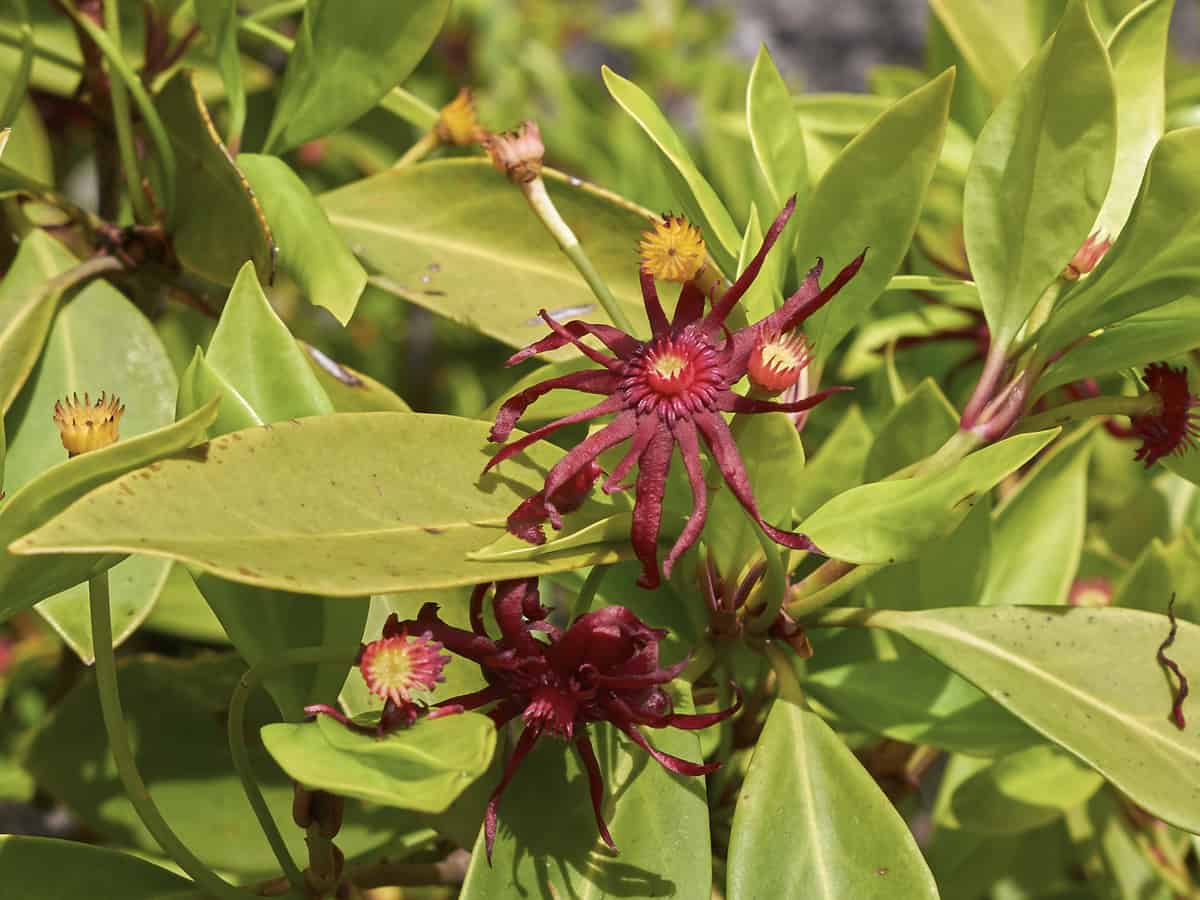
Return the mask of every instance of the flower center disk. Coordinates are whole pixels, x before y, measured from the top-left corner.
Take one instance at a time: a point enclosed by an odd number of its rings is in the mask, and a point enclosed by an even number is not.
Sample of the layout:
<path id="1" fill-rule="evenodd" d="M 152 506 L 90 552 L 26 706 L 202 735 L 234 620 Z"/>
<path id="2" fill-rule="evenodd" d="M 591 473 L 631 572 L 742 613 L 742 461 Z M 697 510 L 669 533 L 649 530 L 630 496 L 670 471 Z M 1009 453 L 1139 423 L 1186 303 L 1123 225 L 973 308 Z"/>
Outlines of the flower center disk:
<path id="1" fill-rule="evenodd" d="M 627 365 L 621 387 L 630 402 L 641 413 L 657 412 L 671 421 L 685 413 L 713 407 L 719 391 L 725 386 L 717 350 L 702 336 L 690 332 L 675 336 L 664 336 L 651 340 L 641 353 Z"/>

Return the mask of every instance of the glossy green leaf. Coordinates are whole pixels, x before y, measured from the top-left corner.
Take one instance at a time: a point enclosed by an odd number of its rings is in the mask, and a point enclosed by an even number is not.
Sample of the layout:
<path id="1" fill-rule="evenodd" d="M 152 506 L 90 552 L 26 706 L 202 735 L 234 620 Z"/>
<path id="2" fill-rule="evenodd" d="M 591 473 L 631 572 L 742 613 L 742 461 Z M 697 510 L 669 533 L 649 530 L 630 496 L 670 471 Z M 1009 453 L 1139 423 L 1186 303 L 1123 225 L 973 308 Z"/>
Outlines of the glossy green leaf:
<path id="1" fill-rule="evenodd" d="M 797 195 L 798 209 L 805 209 L 809 185 L 804 137 L 793 111 L 793 102 L 787 85 L 780 74 L 766 46 L 761 45 L 747 84 L 746 105 L 747 127 L 755 159 L 773 202 L 771 213 L 779 211 L 793 194 Z"/>
<path id="2" fill-rule="evenodd" d="M 119 546 L 183 560 L 223 578 L 283 590 L 349 597 L 475 583 L 574 569 L 612 558 L 603 552 L 560 560 L 552 556 L 514 562 L 472 562 L 465 557 L 502 533 L 506 516 L 543 482 L 546 469 L 562 455 L 558 449 L 539 444 L 481 479 L 480 472 L 487 460 L 487 423 L 444 416 L 392 413 L 330 415 L 244 431 L 212 440 L 205 452 L 164 460 L 156 470 L 144 470 L 92 494 L 55 522 L 20 542 L 20 550 L 39 554 L 67 548 L 80 553 Z M 288 473 L 288 491 L 277 489 L 280 471 Z M 191 527 L 185 534 L 176 525 L 185 512 Z M 239 529 L 228 527 L 235 515 Z"/>
<path id="3" fill-rule="evenodd" d="M 604 813 L 620 855 L 614 855 L 599 840 L 589 798 L 587 779 L 572 745 L 544 737 L 518 769 L 499 806 L 499 826 L 492 863 L 488 864 L 480 831 L 461 896 L 465 900 L 525 895 L 540 897 L 708 897 L 711 890 L 712 872 L 709 828 L 704 779 L 671 774 L 612 727 L 604 724 L 587 728 L 604 777 Z M 649 741 L 662 751 L 693 760 L 698 759 L 696 734 L 671 729 L 647 731 Z"/>
<path id="4" fill-rule="evenodd" d="M 1048 605 L 1065 603 L 1081 557 L 1087 520 L 1087 476 L 1092 444 L 1090 429 L 1056 446 L 1021 483 L 1020 487 L 996 509 L 992 530 L 991 562 L 982 602 L 986 605 Z"/>
<path id="5" fill-rule="evenodd" d="M 1148 0 L 1138 6 L 1124 18 L 1110 39 L 1108 48 L 1113 70 L 1117 104 L 1117 143 L 1112 182 L 1096 223 L 1098 229 L 1109 237 L 1118 234 L 1126 222 L 1138 193 L 1149 158 L 1164 129 L 1165 111 L 1165 67 L 1169 25 L 1174 5 L 1173 0 Z"/>
<path id="6" fill-rule="evenodd" d="M 50 280 L 71 268 L 77 261 L 65 247 L 42 230 L 35 229 L 21 242 L 16 256 L 0 283 L 0 415 L 9 409 L 37 360 L 49 332 L 62 291 Z"/>
<path id="7" fill-rule="evenodd" d="M 982 494 L 1030 459 L 1057 434 L 1057 429 L 1012 437 L 970 455 L 946 471 L 862 485 L 839 494 L 805 519 L 799 527 L 827 556 L 859 564 L 888 564 L 915 557 L 923 547 L 953 532 Z"/>
<path id="8" fill-rule="evenodd" d="M 1114 587 L 1113 605 L 1166 614 L 1172 595 L 1175 595 L 1175 612 L 1180 618 L 1200 624 L 1200 546 L 1191 528 L 1182 531 L 1176 539 L 1168 543 L 1155 539 L 1150 542 Z"/>
<path id="9" fill-rule="evenodd" d="M 983 765 L 957 785 L 951 794 L 939 796 L 939 806 L 945 805 L 945 819 L 934 810 L 939 823 L 968 830 L 994 834 L 1010 834 L 1033 830 L 1060 818 L 1067 812 L 1084 803 L 1104 785 L 1103 777 L 1057 747 L 1042 745 L 1015 752 Z"/>
<path id="10" fill-rule="evenodd" d="M 383 738 L 352 732 L 326 716 L 305 724 L 271 724 L 262 729 L 263 744 L 281 768 L 297 781 L 309 787 L 386 806 L 406 808 L 431 813 L 442 813 L 472 782 L 487 771 L 495 748 L 496 730 L 490 719 L 477 713 L 467 713 L 438 720 L 421 722 L 411 728 L 395 731 Z"/>
<path id="11" fill-rule="evenodd" d="M 652 98 L 638 86 L 605 66 L 601 69 L 604 82 L 613 98 L 641 127 L 662 153 L 668 164 L 665 168 L 677 199 L 691 222 L 701 228 L 708 243 L 708 248 L 723 271 L 733 271 L 740 243 L 739 232 L 729 212 L 715 191 L 697 167 L 682 140 Z"/>
<path id="12" fill-rule="evenodd" d="M 976 326 L 976 320 L 967 310 L 948 306 L 930 306 L 873 319 L 861 328 L 841 360 L 837 376 L 841 381 L 854 381 L 883 367 L 890 344 L 909 338 L 921 338 L 947 331 L 960 331 Z"/>
<path id="13" fill-rule="evenodd" d="M 1113 324 L 1071 349 L 1051 364 L 1037 382 L 1037 391 L 1042 394 L 1087 377 L 1097 377 L 1128 368 L 1141 367 L 1153 361 L 1179 356 L 1200 345 L 1200 295 L 1180 298 L 1154 309 L 1150 309 Z"/>
<path id="14" fill-rule="evenodd" d="M 805 688 L 820 704 L 845 719 L 893 740 L 936 747 L 944 750 L 989 755 L 1014 751 L 1040 742 L 1040 736 L 1021 721 L 965 680 L 924 654 L 909 649 L 898 658 L 871 660 L 809 672 L 804 679 Z"/>
<path id="15" fill-rule="evenodd" d="M 242 75 L 242 65 L 238 45 L 238 14 L 236 0 L 195 0 L 196 19 L 210 47 L 210 53 L 223 82 L 229 115 L 228 133 L 230 146 L 235 146 L 239 141 L 246 118 L 246 98 Z"/>
<path id="16" fill-rule="evenodd" d="M 297 34 L 295 46 L 289 59 L 263 152 L 278 154 L 350 124 L 372 108 L 415 69 L 441 29 L 449 7 L 449 0 L 414 0 L 399 6 L 386 0 L 362 0 L 350 6 L 330 0 L 308 0 Z"/>
<path id="17" fill-rule="evenodd" d="M 1195 716 L 1182 731 L 1171 721 L 1172 685 L 1155 656 L 1170 627 L 1164 616 L 1123 609 L 993 607 L 989 608 L 951 608 L 918 612 L 873 611 L 869 624 L 899 633 L 977 686 L 1039 732 L 1088 763 L 1149 813 L 1187 831 L 1200 832 L 1200 785 L 1194 776 L 1200 753 Z M 1171 655 L 1185 673 L 1200 671 L 1200 627 L 1182 622 Z"/>
<path id="18" fill-rule="evenodd" d="M 183 842 L 207 864 L 222 870 L 257 878 L 278 876 L 279 866 L 244 795 L 230 756 L 226 725 L 228 700 L 246 667 L 234 654 L 207 654 L 186 662 L 144 655 L 125 659 L 118 666 L 119 689 L 136 760 L 154 801 Z M 126 799 L 108 749 L 93 677 L 89 672 L 47 716 L 24 749 L 24 764 L 49 794 L 67 805 L 83 824 L 115 844 L 157 854 L 162 852 Z M 258 742 L 248 748 L 253 771 L 294 859 L 306 859 L 304 833 L 292 822 L 292 782 L 276 767 Z M 396 811 L 366 810 L 350 801 L 337 842 L 348 858 L 388 841 Z M 264 694 L 252 696 L 247 714 L 255 726 L 270 720 L 272 710 Z"/>
<path id="19" fill-rule="evenodd" d="M 296 282 L 309 303 L 327 308 L 343 326 L 349 322 L 367 281 L 367 274 L 325 216 L 324 212 L 300 177 L 283 161 L 275 157 L 252 154 L 239 154 L 237 163 L 260 202 L 278 246 L 277 268 Z"/>
<path id="20" fill-rule="evenodd" d="M 817 715 L 780 698 L 773 704 L 737 800 L 728 857 L 727 894 L 731 900 L 772 897 L 820 900 L 842 900 L 846 898 L 938 898 L 937 887 L 904 820 L 837 734 Z"/>
<path id="21" fill-rule="evenodd" d="M 1099 211 L 1112 174 L 1116 136 L 1116 105 L 1111 67 L 1106 52 L 1082 0 L 1073 0 L 1055 34 L 1022 72 L 981 132 L 966 180 L 963 225 L 966 249 L 996 346 L 1007 346 L 1048 286 L 1052 284 L 1087 237 Z"/>
<path id="22" fill-rule="evenodd" d="M 202 438 L 217 412 L 213 403 L 176 423 L 138 437 L 69 460 L 42 473 L 8 498 L 0 508 L 0 569 L 0 621 L 44 598 L 86 580 L 93 572 L 111 567 L 119 559 L 92 554 L 39 560 L 15 555 L 8 548 L 14 540 L 36 528 L 97 487 L 166 455 L 184 450 Z"/>
<path id="23" fill-rule="evenodd" d="M 1196 176 L 1194 161 L 1200 153 L 1200 126 L 1171 132 L 1160 140 L 1150 159 L 1137 201 L 1122 233 L 1094 271 L 1065 299 L 1048 324 L 1041 344 L 1047 355 L 1095 330 L 1194 293 L 1200 238 L 1200 178 Z"/>
<path id="24" fill-rule="evenodd" d="M 1019 2 L 993 3 L 986 0 L 930 0 L 930 9 L 949 34 L 958 50 L 970 65 L 973 73 L 985 87 L 995 103 L 1004 96 L 1014 78 L 1036 51 L 1040 37 L 1032 27 L 1024 4 Z"/>
<path id="25" fill-rule="evenodd" d="M 918 385 L 906 399 L 889 414 L 878 429 L 865 463 L 864 480 L 878 481 L 918 461 L 930 456 L 954 434 L 958 425 L 958 415 L 935 381 L 927 378 Z"/>
<path id="26" fill-rule="evenodd" d="M 200 593 L 186 567 L 179 563 L 172 563 L 166 580 L 155 604 L 144 624 L 147 629 L 207 644 L 228 645 L 230 641 L 218 619 Z"/>
<path id="27" fill-rule="evenodd" d="M 391 170 L 321 196 L 331 222 L 374 276 L 371 284 L 513 346 L 524 346 L 543 337 L 547 329 L 536 313 L 541 307 L 562 320 L 607 321 L 593 294 L 516 189 L 484 160 L 462 158 Z M 633 322 L 645 321 L 634 249 L 648 219 L 584 184 L 576 185 L 544 172 L 550 195 Z M 557 358 L 576 358 L 577 352 L 570 349 Z M 498 289 L 505 300 L 497 303 Z"/>
<path id="28" fill-rule="evenodd" d="M 825 259 L 827 279 L 869 247 L 866 260 L 857 275 L 832 301 L 809 320 L 805 328 L 818 357 L 826 360 L 840 340 L 862 321 L 906 256 L 942 145 L 955 75 L 950 70 L 890 107 L 843 149 L 816 184 L 802 219 L 796 244 L 799 264 L 807 268 L 817 256 Z"/>
<path id="29" fill-rule="evenodd" d="M 217 284 L 230 285 L 245 260 L 252 260 L 263 282 L 271 281 L 274 271 L 274 244 L 272 234 L 257 197 L 220 140 L 191 73 L 181 70 L 160 90 L 156 104 L 180 167 L 176 187 L 176 213 L 172 244 L 176 256 L 185 269 Z"/>
<path id="30" fill-rule="evenodd" d="M 313 345 L 299 343 L 317 380 L 337 412 L 410 411 L 408 404 L 391 389 L 367 375 L 335 361 Z"/>
<path id="31" fill-rule="evenodd" d="M 128 854 L 80 842 L 18 835 L 0 835 L 0 883 L 18 887 L 23 900 L 58 900 L 95 895 L 100 889 L 109 897 L 119 897 L 123 900 L 160 900 L 174 893 L 181 893 L 195 889 L 192 882 L 156 864 Z"/>
<path id="32" fill-rule="evenodd" d="M 802 475 L 792 487 L 794 513 L 798 519 L 803 519 L 836 495 L 863 482 L 865 465 L 874 437 L 858 406 L 852 406 L 840 419 L 835 429 L 809 459 Z"/>

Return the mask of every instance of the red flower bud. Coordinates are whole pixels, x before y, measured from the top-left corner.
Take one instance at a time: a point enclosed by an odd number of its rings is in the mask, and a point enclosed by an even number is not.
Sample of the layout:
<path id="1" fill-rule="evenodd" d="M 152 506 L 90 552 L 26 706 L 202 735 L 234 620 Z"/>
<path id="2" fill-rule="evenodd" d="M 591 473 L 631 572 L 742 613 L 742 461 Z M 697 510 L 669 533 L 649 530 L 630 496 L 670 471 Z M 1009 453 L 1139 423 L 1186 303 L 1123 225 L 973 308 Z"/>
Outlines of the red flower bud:
<path id="1" fill-rule="evenodd" d="M 798 380 L 803 369 L 809 362 L 811 357 L 804 337 L 796 332 L 781 336 L 776 332 L 762 332 L 759 336 L 748 358 L 748 374 L 754 386 L 771 393 L 779 393 L 793 386 Z"/>

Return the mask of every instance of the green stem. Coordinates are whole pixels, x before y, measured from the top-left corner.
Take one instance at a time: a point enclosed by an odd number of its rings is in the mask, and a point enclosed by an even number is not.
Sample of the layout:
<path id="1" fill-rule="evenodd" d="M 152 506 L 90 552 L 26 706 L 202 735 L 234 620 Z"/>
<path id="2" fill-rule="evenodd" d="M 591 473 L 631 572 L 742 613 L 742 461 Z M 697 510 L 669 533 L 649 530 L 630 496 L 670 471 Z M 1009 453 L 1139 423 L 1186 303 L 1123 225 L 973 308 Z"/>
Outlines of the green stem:
<path id="1" fill-rule="evenodd" d="M 112 106 L 113 120 L 121 163 L 135 220 L 142 224 L 153 224 L 153 214 L 142 186 L 142 178 L 133 137 L 133 128 L 127 91 L 121 79 L 112 77 L 112 64 L 110 61 L 110 95 Z M 121 39 L 119 5 L 114 1 L 103 4 L 105 29 L 115 47 L 121 47 Z"/>
<path id="2" fill-rule="evenodd" d="M 792 593 L 793 598 L 784 607 L 790 616 L 796 617 L 805 616 L 832 603 L 869 579 L 885 566 L 879 565 L 856 565 L 836 560 L 832 560 L 817 569 L 809 578 L 817 578 L 810 584 L 808 578 L 798 584 Z"/>
<path id="3" fill-rule="evenodd" d="M 231 697 L 228 713 L 228 733 L 231 755 L 247 798 L 274 853 L 289 882 L 298 890 L 307 891 L 303 874 L 293 860 L 254 776 L 245 736 L 245 709 L 251 693 L 269 675 L 292 666 L 345 661 L 354 658 L 359 651 L 359 646 L 343 648 L 315 647 L 296 648 L 259 662 L 244 673 Z"/>
<path id="4" fill-rule="evenodd" d="M 602 278 L 593 266 L 574 233 L 558 211 L 547 191 L 543 180 L 539 177 L 520 186 L 530 206 L 552 235 L 564 253 L 583 277 L 594 295 L 608 315 L 612 324 L 631 335 L 636 333 L 625 313 Z"/>
<path id="5" fill-rule="evenodd" d="M 280 2 L 273 3 L 247 16 L 248 20 L 260 23 L 270 22 L 305 10 L 307 0 L 280 0 Z"/>
<path id="6" fill-rule="evenodd" d="M 414 164 L 424 158 L 430 152 L 439 146 L 440 140 L 434 130 L 428 131 L 416 142 L 393 164 L 392 169 L 399 169 Z"/>
<path id="7" fill-rule="evenodd" d="M 581 615 L 589 611 L 601 584 L 604 578 L 613 567 L 609 565 L 595 565 L 590 571 L 579 591 L 570 611 L 570 615 L 567 621 L 568 625 Z"/>
<path id="8" fill-rule="evenodd" d="M 872 609 L 845 607 L 824 608 L 805 617 L 800 623 L 806 628 L 859 627 L 870 627 L 872 619 L 877 617 L 884 611 Z"/>
<path id="9" fill-rule="evenodd" d="M 779 685 L 781 698 L 798 706 L 804 707 L 804 693 L 794 668 L 791 656 L 780 643 L 771 642 L 766 645 L 766 653 L 775 672 Z"/>
<path id="10" fill-rule="evenodd" d="M 285 52 L 290 54 L 294 48 L 294 41 L 286 36 L 250 18 L 244 18 L 239 21 L 239 30 L 243 33 L 260 39 Z"/>
<path id="11" fill-rule="evenodd" d="M 1014 433 L 1028 433 L 1074 423 L 1098 416 L 1141 416 L 1158 413 L 1161 409 L 1161 398 L 1151 392 L 1138 397 L 1101 396 L 1064 404 L 1040 414 L 1024 419 Z"/>
<path id="12" fill-rule="evenodd" d="M 80 71 L 80 63 L 78 59 L 70 57 L 49 47 L 37 45 L 35 40 L 34 53 L 37 58 L 42 59 L 75 72 Z M 7 23 L 0 23 L 0 45 L 21 48 L 24 42 L 23 29 L 19 26 L 15 27 Z"/>
<path id="13" fill-rule="evenodd" d="M 781 554 L 777 545 L 758 528 L 751 529 L 758 540 L 763 553 L 766 564 L 765 578 L 760 591 L 766 600 L 763 609 L 748 622 L 748 631 L 755 634 L 765 634 L 776 621 L 788 593 L 786 574 Z"/>
<path id="14" fill-rule="evenodd" d="M 112 635 L 108 574 L 104 572 L 89 579 L 89 601 L 96 676 L 102 715 L 112 755 L 127 796 L 146 828 L 162 848 L 187 875 L 213 897 L 240 900 L 248 895 L 225 881 L 202 862 L 186 847 L 165 821 L 150 795 L 137 767 L 130 744 L 120 700 Z"/>
<path id="15" fill-rule="evenodd" d="M 126 61 L 117 45 L 90 18 L 80 13 L 72 4 L 68 3 L 63 6 L 72 18 L 89 36 L 104 56 L 112 74 L 116 74 L 130 93 L 148 131 L 162 170 L 163 192 L 160 202 L 168 231 L 174 222 L 174 194 L 176 182 L 176 159 L 164 126 L 150 97 L 140 79 Z"/>

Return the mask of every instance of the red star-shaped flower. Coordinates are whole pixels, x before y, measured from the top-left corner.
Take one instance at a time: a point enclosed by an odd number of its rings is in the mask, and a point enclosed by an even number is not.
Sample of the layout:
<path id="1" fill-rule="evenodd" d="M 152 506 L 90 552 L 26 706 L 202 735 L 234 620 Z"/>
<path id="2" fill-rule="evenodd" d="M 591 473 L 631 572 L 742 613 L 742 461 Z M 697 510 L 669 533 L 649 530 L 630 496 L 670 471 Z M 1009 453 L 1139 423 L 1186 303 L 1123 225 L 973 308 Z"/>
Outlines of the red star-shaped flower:
<path id="1" fill-rule="evenodd" d="M 693 511 L 662 566 L 668 576 L 675 561 L 699 538 L 707 516 L 707 496 L 700 456 L 701 440 L 725 481 L 750 516 L 778 543 L 796 549 L 817 550 L 807 537 L 770 526 L 759 514 L 747 473 L 723 413 L 801 412 L 816 405 L 833 391 L 826 391 L 792 402 L 775 402 L 738 395 L 732 388 L 747 373 L 751 355 L 763 335 L 787 334 L 826 303 L 860 270 L 866 251 L 847 266 L 823 289 L 819 286 L 820 259 L 799 288 L 775 313 L 731 334 L 725 320 L 754 280 L 793 211 L 794 197 L 775 220 L 756 256 L 704 315 L 705 296 L 694 280 L 704 256 L 687 242 L 699 240 L 698 232 L 682 227 L 674 217 L 643 243 L 641 287 L 652 336 L 644 342 L 610 325 L 573 321 L 561 325 L 541 310 L 541 316 L 554 333 L 511 356 L 509 366 L 542 352 L 572 344 L 601 367 L 550 379 L 517 394 L 502 405 L 490 435 L 494 442 L 505 442 L 527 407 L 551 390 L 563 388 L 604 396 L 600 403 L 537 429 L 504 446 L 489 462 L 484 472 L 565 426 L 614 414 L 612 421 L 569 451 L 547 474 L 542 496 L 548 518 L 555 525 L 558 513 L 553 502 L 559 491 L 605 451 L 628 441 L 629 448 L 602 486 L 607 493 L 620 489 L 622 479 L 638 464 L 631 539 L 644 571 L 638 583 L 649 588 L 659 584 L 657 549 L 665 485 L 674 449 L 679 448 L 693 495 Z M 655 274 L 684 282 L 672 320 L 666 317 L 656 292 Z M 595 337 L 609 353 L 583 343 L 584 336 Z"/>

